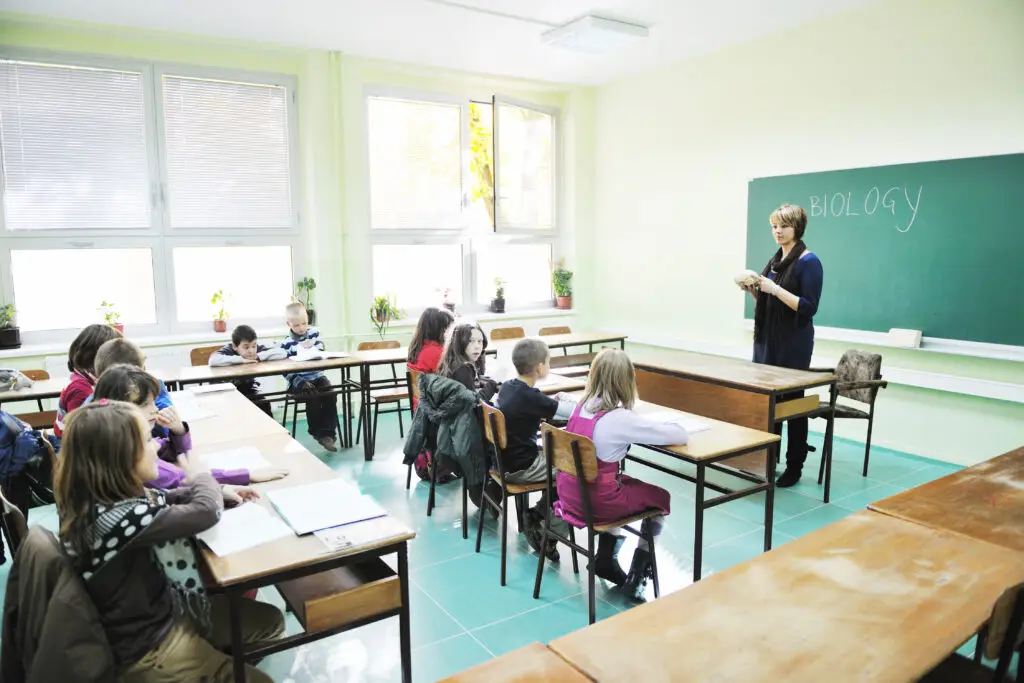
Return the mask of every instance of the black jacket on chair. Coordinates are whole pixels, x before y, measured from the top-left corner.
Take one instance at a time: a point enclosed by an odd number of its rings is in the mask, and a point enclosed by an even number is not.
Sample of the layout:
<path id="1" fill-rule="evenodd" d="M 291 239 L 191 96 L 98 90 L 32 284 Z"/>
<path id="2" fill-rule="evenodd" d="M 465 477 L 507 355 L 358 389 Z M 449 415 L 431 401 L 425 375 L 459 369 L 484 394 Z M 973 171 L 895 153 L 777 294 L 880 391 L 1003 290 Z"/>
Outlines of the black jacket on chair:
<path id="1" fill-rule="evenodd" d="M 478 401 L 477 395 L 455 380 L 438 375 L 421 375 L 420 380 L 420 397 L 413 424 L 404 443 L 405 465 L 413 463 L 418 454 L 433 447 L 435 458 L 453 460 L 462 470 L 467 486 L 480 485 L 483 481 L 487 463 L 483 445 L 481 426 L 477 411 Z M 430 436 L 436 432 L 436 445 L 432 444 Z"/>

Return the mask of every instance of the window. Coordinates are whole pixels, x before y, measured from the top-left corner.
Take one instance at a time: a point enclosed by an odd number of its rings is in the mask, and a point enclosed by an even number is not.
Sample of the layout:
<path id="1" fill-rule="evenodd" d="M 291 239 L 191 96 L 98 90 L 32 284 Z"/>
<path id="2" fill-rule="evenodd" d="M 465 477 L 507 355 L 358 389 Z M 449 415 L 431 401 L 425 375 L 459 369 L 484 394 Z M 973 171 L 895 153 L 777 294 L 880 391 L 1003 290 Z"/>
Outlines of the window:
<path id="1" fill-rule="evenodd" d="M 217 289 L 231 290 L 227 308 L 234 317 L 256 325 L 277 324 L 294 282 L 292 264 L 300 243 L 297 189 L 294 79 L 282 76 L 167 67 L 143 62 L 78 58 L 20 60 L 9 53 L 0 58 L 0 146 L 3 181 L 3 222 L 0 226 L 0 303 L 13 300 L 28 342 L 65 340 L 86 324 L 101 321 L 100 302 L 113 302 L 123 321 L 140 333 L 153 334 L 207 330 L 212 316 L 210 298 Z"/>
<path id="2" fill-rule="evenodd" d="M 414 310 L 442 302 L 444 289 L 449 289 L 449 300 L 467 304 L 469 310 L 483 310 L 493 297 L 495 277 L 505 280 L 508 307 L 551 306 L 551 263 L 559 248 L 556 209 L 557 111 L 495 98 L 490 102 L 467 101 L 436 95 L 372 91 L 367 94 L 367 118 L 374 295 L 394 294 L 400 307 Z"/>

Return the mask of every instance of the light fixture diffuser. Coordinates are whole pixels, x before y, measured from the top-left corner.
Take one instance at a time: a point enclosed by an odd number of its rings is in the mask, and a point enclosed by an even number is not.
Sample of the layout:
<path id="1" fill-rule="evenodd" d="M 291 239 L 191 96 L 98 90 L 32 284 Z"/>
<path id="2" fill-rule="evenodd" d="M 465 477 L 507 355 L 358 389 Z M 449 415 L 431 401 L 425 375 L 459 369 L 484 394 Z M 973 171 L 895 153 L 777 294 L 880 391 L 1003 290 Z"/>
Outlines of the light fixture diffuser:
<path id="1" fill-rule="evenodd" d="M 542 34 L 542 40 L 546 44 L 591 54 L 606 54 L 634 43 L 650 35 L 647 27 L 599 17 L 590 14 Z"/>

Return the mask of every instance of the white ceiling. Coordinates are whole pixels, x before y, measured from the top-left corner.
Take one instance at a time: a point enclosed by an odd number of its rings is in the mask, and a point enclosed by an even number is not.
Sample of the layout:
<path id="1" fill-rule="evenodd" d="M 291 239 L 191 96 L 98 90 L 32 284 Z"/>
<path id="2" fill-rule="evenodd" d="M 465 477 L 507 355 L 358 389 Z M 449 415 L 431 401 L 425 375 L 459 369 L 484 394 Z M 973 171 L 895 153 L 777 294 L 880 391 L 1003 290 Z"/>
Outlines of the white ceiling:
<path id="1" fill-rule="evenodd" d="M 744 42 L 877 0 L 289 0 L 10 0 L 0 0 L 0 8 L 7 11 L 126 26 L 340 51 L 350 54 L 476 72 L 566 83 L 597 84 Z M 541 32 L 589 13 L 650 26 L 650 37 L 610 55 L 594 56 L 542 45 Z"/>

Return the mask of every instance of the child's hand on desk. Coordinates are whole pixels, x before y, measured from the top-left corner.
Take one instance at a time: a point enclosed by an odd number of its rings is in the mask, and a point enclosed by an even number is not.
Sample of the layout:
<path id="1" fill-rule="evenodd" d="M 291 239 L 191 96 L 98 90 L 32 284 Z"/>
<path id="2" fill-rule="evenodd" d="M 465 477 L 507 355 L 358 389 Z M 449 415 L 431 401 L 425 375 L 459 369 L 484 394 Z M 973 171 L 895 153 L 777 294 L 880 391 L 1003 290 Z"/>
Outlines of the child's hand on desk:
<path id="1" fill-rule="evenodd" d="M 186 430 L 185 426 L 178 412 L 174 406 L 170 406 L 161 410 L 157 414 L 157 423 L 161 426 L 166 427 L 172 433 L 179 436 L 185 434 Z"/>
<path id="2" fill-rule="evenodd" d="M 260 499 L 259 493 L 247 486 L 225 485 L 221 486 L 223 498 L 226 505 L 239 505 L 245 502 Z"/>
<path id="3" fill-rule="evenodd" d="M 290 473 L 289 470 L 281 468 L 262 468 L 249 471 L 249 478 L 251 483 L 260 483 L 272 481 L 284 478 Z"/>
<path id="4" fill-rule="evenodd" d="M 242 363 L 244 364 L 255 363 L 259 362 L 258 358 L 244 358 L 243 356 Z"/>
<path id="5" fill-rule="evenodd" d="M 204 465 L 200 464 L 198 460 L 191 457 L 186 454 L 178 455 L 177 461 L 179 466 L 184 472 L 186 476 L 186 480 L 190 482 L 194 480 L 196 476 L 205 473 L 210 474 L 210 469 Z"/>
<path id="6" fill-rule="evenodd" d="M 314 342 L 308 339 L 301 342 L 301 346 L 304 348 L 311 348 L 314 346 Z"/>

